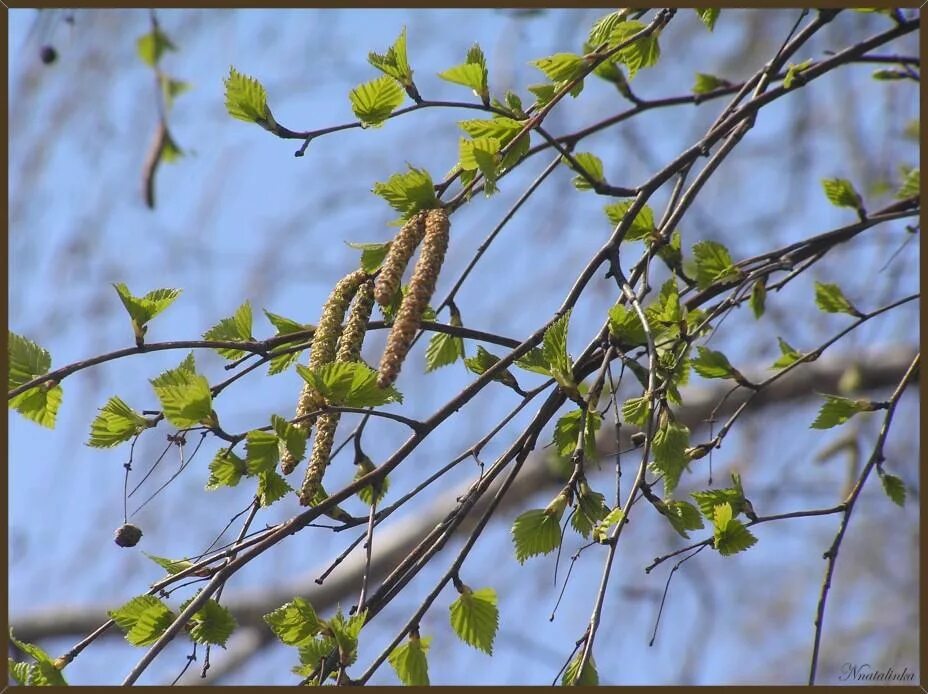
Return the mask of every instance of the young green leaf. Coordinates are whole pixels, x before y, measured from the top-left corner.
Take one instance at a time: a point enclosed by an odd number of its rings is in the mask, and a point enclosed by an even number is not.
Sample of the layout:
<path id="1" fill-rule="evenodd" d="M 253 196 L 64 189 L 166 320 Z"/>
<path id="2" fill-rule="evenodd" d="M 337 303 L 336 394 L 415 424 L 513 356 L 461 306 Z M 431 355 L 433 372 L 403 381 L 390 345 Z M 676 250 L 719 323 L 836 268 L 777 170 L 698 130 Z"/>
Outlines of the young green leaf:
<path id="1" fill-rule="evenodd" d="M 620 304 L 616 304 L 608 310 L 610 334 L 625 347 L 629 348 L 646 344 L 647 340 L 643 325 L 636 311 Z"/>
<path id="2" fill-rule="evenodd" d="M 51 357 L 49 352 L 30 340 L 9 330 L 8 335 L 8 357 L 9 361 L 8 384 L 8 389 L 12 390 L 48 372 L 51 365 Z"/>
<path id="3" fill-rule="evenodd" d="M 300 323 L 294 320 L 271 312 L 264 309 L 265 315 L 275 328 L 277 336 L 303 331 L 312 328 L 313 326 Z M 278 355 L 271 358 L 268 374 L 273 375 L 283 372 L 290 368 L 299 358 L 303 351 L 297 351 Z"/>
<path id="4" fill-rule="evenodd" d="M 546 83 L 542 84 L 536 84 L 527 86 L 528 91 L 536 97 L 536 107 L 541 108 L 551 101 L 557 91 L 557 87 L 555 84 Z"/>
<path id="5" fill-rule="evenodd" d="M 756 319 L 761 318 L 765 311 L 766 289 L 766 285 L 763 279 L 757 279 L 754 284 L 749 302 L 750 306 Z"/>
<path id="6" fill-rule="evenodd" d="M 23 653 L 34 659 L 35 663 L 16 662 L 11 657 L 8 661 L 10 666 L 10 674 L 20 685 L 29 686 L 68 686 L 56 661 L 45 651 L 39 646 L 21 641 L 15 637 L 10 628 L 10 642 Z"/>
<path id="7" fill-rule="evenodd" d="M 530 64 L 544 73 L 549 80 L 556 83 L 567 82 L 582 74 L 587 64 L 582 56 L 571 53 L 557 53 L 547 57 L 531 61 Z"/>
<path id="8" fill-rule="evenodd" d="M 728 504 L 732 510 L 733 515 L 736 516 L 744 511 L 746 502 L 739 480 L 735 486 L 723 489 L 709 489 L 692 493 L 691 495 L 697 503 L 700 512 L 708 519 L 713 520 L 716 507 L 722 504 Z"/>
<path id="9" fill-rule="evenodd" d="M 613 40 L 613 33 L 617 25 L 625 21 L 630 11 L 626 9 L 616 11 L 612 12 L 598 19 L 593 25 L 588 35 L 587 42 L 590 46 L 594 50 L 604 44 L 606 49 L 614 45 Z"/>
<path id="10" fill-rule="evenodd" d="M 695 10 L 703 24 L 711 31 L 713 31 L 717 19 L 720 13 L 720 9 L 699 8 Z"/>
<path id="11" fill-rule="evenodd" d="M 63 388 L 54 381 L 48 381 L 42 384 L 27 390 L 9 399 L 8 407 L 15 410 L 27 418 L 47 428 L 54 428 L 63 393 Z M 12 363 L 11 365 L 10 379 L 14 379 Z M 10 350 L 15 349 L 11 343 Z"/>
<path id="12" fill-rule="evenodd" d="M 812 65 L 813 61 L 812 59 L 808 59 L 798 64 L 790 64 L 788 67 L 787 72 L 783 80 L 783 85 L 784 89 L 791 89 L 794 84 L 800 79 L 800 73 L 806 70 Z"/>
<path id="13" fill-rule="evenodd" d="M 358 490 L 357 494 L 360 500 L 369 506 L 376 502 L 379 503 L 388 493 L 390 484 L 389 477 L 382 477 L 379 482 L 369 485 Z M 356 480 L 373 471 L 375 467 L 372 461 L 366 455 L 362 455 L 361 459 L 356 461 L 357 469 L 353 479 Z"/>
<path id="14" fill-rule="evenodd" d="M 402 683 L 407 686 L 429 686 L 428 665 L 426 656 L 431 638 L 427 637 L 419 637 L 418 633 L 412 633 L 407 642 L 396 647 L 387 658 Z"/>
<path id="15" fill-rule="evenodd" d="M 578 175 L 571 181 L 577 190 L 592 190 L 593 186 L 588 179 L 587 176 L 593 181 L 600 184 L 605 182 L 602 160 L 594 154 L 586 152 L 582 152 L 573 155 L 574 159 L 587 175 L 585 176 L 564 157 L 563 161 L 574 170 L 578 170 Z"/>
<path id="16" fill-rule="evenodd" d="M 339 610 L 334 617 L 327 621 L 328 630 L 332 633 L 338 648 L 340 665 L 345 666 L 353 664 L 357 659 L 358 638 L 366 620 L 367 611 L 365 610 L 357 614 L 347 617 Z"/>
<path id="17" fill-rule="evenodd" d="M 246 438 L 246 466 L 247 474 L 252 476 L 275 469 L 279 459 L 278 437 L 274 434 L 258 430 L 248 431 Z"/>
<path id="18" fill-rule="evenodd" d="M 591 656 L 581 674 L 580 669 L 580 665 L 582 658 L 582 650 L 570 663 L 566 669 L 562 678 L 562 686 L 598 686 L 599 682 L 598 675 L 593 657 Z"/>
<path id="19" fill-rule="evenodd" d="M 544 376 L 551 376 L 550 368 L 540 348 L 533 348 L 521 358 L 514 362 L 518 367 L 531 372 L 540 374 Z"/>
<path id="20" fill-rule="evenodd" d="M 160 75 L 159 80 L 166 107 L 169 111 L 172 108 L 174 100 L 176 97 L 188 91 L 192 88 L 191 84 L 185 81 L 172 79 L 166 75 Z"/>
<path id="21" fill-rule="evenodd" d="M 481 100 L 485 104 L 489 104 L 488 72 L 484 55 L 479 45 L 475 43 L 468 51 L 465 63 L 458 65 L 438 74 L 441 79 L 470 88 Z"/>
<path id="22" fill-rule="evenodd" d="M 877 407 L 869 400 L 855 400 L 832 395 L 824 395 L 826 401 L 821 407 L 816 418 L 810 428 L 827 429 L 845 423 L 853 416 L 861 412 L 873 411 Z"/>
<path id="23" fill-rule="evenodd" d="M 745 550 L 754 545 L 757 541 L 756 537 L 739 521 L 733 518 L 732 507 L 727 503 L 722 503 L 714 508 L 713 522 L 714 526 L 714 546 L 722 556 L 728 556 Z"/>
<path id="24" fill-rule="evenodd" d="M 349 247 L 362 251 L 361 260 L 361 268 L 370 274 L 372 274 L 378 270 L 382 264 L 393 242 L 377 243 L 362 243 L 346 242 Z"/>
<path id="25" fill-rule="evenodd" d="M 256 493 L 261 507 L 268 507 L 285 496 L 289 492 L 293 492 L 292 488 L 280 474 L 273 470 L 259 472 L 257 476 L 258 484 Z"/>
<path id="26" fill-rule="evenodd" d="M 435 333 L 430 339 L 426 349 L 426 371 L 430 372 L 442 367 L 452 364 L 465 356 L 463 338 L 444 333 Z"/>
<path id="27" fill-rule="evenodd" d="M 495 181 L 499 175 L 499 167 L 501 160 L 500 151 L 501 147 L 499 139 L 492 137 L 482 137 L 471 140 L 463 138 L 459 140 L 459 155 L 461 169 L 465 171 L 478 170 L 483 174 L 487 183 L 485 190 L 488 196 L 495 191 Z"/>
<path id="28" fill-rule="evenodd" d="M 143 551 L 143 554 L 167 571 L 169 575 L 174 575 L 194 565 L 193 563 L 187 559 L 179 560 L 172 560 L 168 558 L 153 555 Z"/>
<path id="29" fill-rule="evenodd" d="M 481 375 L 499 361 L 499 357 L 491 353 L 478 344 L 476 355 L 473 357 L 464 358 L 464 363 L 467 369 L 476 374 Z M 521 390 L 515 378 L 509 369 L 505 369 L 496 375 L 493 380 L 498 381 L 518 391 Z"/>
<path id="30" fill-rule="evenodd" d="M 653 213 L 649 206 L 644 205 L 637 213 L 626 233 L 625 239 L 630 241 L 639 240 L 650 241 L 656 232 Z M 610 222 L 615 226 L 621 223 L 634 201 L 629 201 L 607 204 L 604 210 Z"/>
<path id="31" fill-rule="evenodd" d="M 719 88 L 731 86 L 731 84 L 728 80 L 709 74 L 696 72 L 695 83 L 691 90 L 695 94 L 705 94 L 713 91 Z"/>
<path id="32" fill-rule="evenodd" d="M 181 428 L 204 424 L 209 425 L 213 423 L 211 392 L 207 379 L 192 368 L 193 362 L 192 352 L 179 367 L 164 372 L 150 381 L 161 405 L 167 420 L 173 425 Z"/>
<path id="33" fill-rule="evenodd" d="M 390 206 L 401 214 L 403 220 L 407 219 L 422 210 L 434 208 L 438 205 L 431 176 L 426 170 L 410 166 L 409 171 L 392 175 L 385 183 L 375 183 L 372 190 L 375 194 L 384 198 Z"/>
<path id="34" fill-rule="evenodd" d="M 844 295 L 838 284 L 815 282 L 815 303 L 822 311 L 830 313 L 846 313 L 858 317 L 864 316 Z"/>
<path id="35" fill-rule="evenodd" d="M 450 607 L 450 621 L 452 628 L 459 638 L 467 644 L 492 656 L 493 644 L 499 625 L 499 615 L 497 595 L 493 588 L 483 588 L 473 591 L 468 586 L 462 586 L 463 591 L 458 599 L 454 601 Z"/>
<path id="36" fill-rule="evenodd" d="M 564 314 L 549 325 L 543 337 L 542 348 L 543 357 L 548 364 L 552 375 L 564 391 L 570 396 L 579 396 L 579 391 L 573 379 L 573 364 L 567 350 L 567 336 L 571 310 L 567 310 Z"/>
<path id="37" fill-rule="evenodd" d="M 167 51 L 177 51 L 176 47 L 167 35 L 159 29 L 156 29 L 140 37 L 137 41 L 137 54 L 142 61 L 151 67 L 155 67 L 159 62 L 162 55 Z"/>
<path id="38" fill-rule="evenodd" d="M 108 614 L 125 634 L 127 641 L 131 644 L 137 646 L 147 646 L 154 643 L 175 619 L 174 613 L 158 598 L 152 595 L 142 595 L 134 598 L 115 610 L 109 611 Z"/>
<path id="39" fill-rule="evenodd" d="M 278 447 L 279 455 L 283 456 L 287 452 L 297 461 L 301 460 L 305 452 L 308 432 L 304 429 L 289 423 L 286 419 L 275 414 L 271 416 L 271 423 L 274 431 L 278 439 Z"/>
<path id="40" fill-rule="evenodd" d="M 570 456 L 578 445 L 581 424 L 584 420 L 584 409 L 576 409 L 566 414 L 556 422 L 554 434 L 554 440 L 559 456 Z M 594 410 L 586 413 L 586 430 L 584 434 L 584 454 L 585 460 L 590 461 L 594 460 L 596 456 L 595 436 L 602 423 L 602 416 Z"/>
<path id="41" fill-rule="evenodd" d="M 232 316 L 222 319 L 203 334 L 203 340 L 228 341 L 253 341 L 252 328 L 252 311 L 250 302 L 246 301 L 238 308 Z M 247 354 L 242 350 L 227 348 L 216 348 L 217 353 L 227 359 L 237 359 Z"/>
<path id="42" fill-rule="evenodd" d="M 331 362 L 313 370 L 297 364 L 297 370 L 301 377 L 309 383 L 323 396 L 330 405 L 352 407 L 371 407 L 383 405 L 392 402 L 402 402 L 402 396 L 393 386 L 383 389 L 376 385 L 377 372 L 364 363 L 360 362 Z"/>
<path id="43" fill-rule="evenodd" d="M 621 508 L 617 507 L 610 511 L 607 515 L 598 522 L 592 530 L 592 539 L 597 542 L 602 542 L 608 538 L 611 528 L 622 520 L 624 514 Z"/>
<path id="44" fill-rule="evenodd" d="M 576 509 L 571 518 L 571 526 L 583 537 L 590 538 L 592 531 L 597 524 L 609 515 L 611 509 L 606 505 L 604 495 L 591 489 L 584 478 L 579 484 L 579 492 Z"/>
<path id="45" fill-rule="evenodd" d="M 731 282 L 740 279 L 744 273 L 735 266 L 728 250 L 723 244 L 713 241 L 701 241 L 693 246 L 694 259 L 696 264 L 696 277 L 698 289 L 705 289 L 716 282 Z"/>
<path id="46" fill-rule="evenodd" d="M 206 485 L 206 490 L 210 491 L 215 490 L 223 486 L 235 487 L 243 476 L 247 474 L 247 466 L 244 460 L 227 449 L 220 449 L 209 464 L 210 475 Z"/>
<path id="47" fill-rule="evenodd" d="M 721 379 L 734 378 L 735 370 L 723 353 L 700 346 L 697 349 L 699 357 L 692 362 L 692 368 L 701 376 L 708 379 Z"/>
<path id="48" fill-rule="evenodd" d="M 124 283 L 113 283 L 119 297 L 130 316 L 135 336 L 138 343 L 143 339 L 147 329 L 146 325 L 150 320 L 163 311 L 180 295 L 181 290 L 164 288 L 150 291 L 142 297 L 134 297 Z"/>
<path id="49" fill-rule="evenodd" d="M 520 564 L 530 557 L 550 553 L 558 547 L 561 537 L 560 527 L 559 523 L 567 504 L 567 499 L 562 493 L 546 509 L 533 509 L 525 512 L 516 518 L 512 527 L 512 532 L 515 549 L 516 557 Z"/>
<path id="50" fill-rule="evenodd" d="M 298 646 L 312 639 L 322 628 L 322 624 L 311 604 L 303 598 L 296 597 L 291 601 L 262 617 L 278 639 L 287 646 Z"/>
<path id="51" fill-rule="evenodd" d="M 826 178 L 821 181 L 823 189 L 829 201 L 834 205 L 840 207 L 848 207 L 859 211 L 863 210 L 862 198 L 849 180 L 840 178 L 828 179 Z"/>
<path id="52" fill-rule="evenodd" d="M 373 51 L 368 53 L 368 62 L 374 67 L 397 81 L 405 87 L 412 85 L 412 76 L 413 72 L 409 66 L 407 54 L 407 36 L 405 25 L 400 34 L 392 46 L 388 48 L 385 54 L 379 54 Z"/>
<path id="53" fill-rule="evenodd" d="M 658 40 L 658 32 L 654 32 L 634 41 L 620 50 L 618 59 L 625 64 L 628 71 L 628 79 L 632 80 L 639 70 L 655 65 L 660 57 L 660 48 Z M 617 25 L 613 31 L 613 41 L 617 44 L 644 29 L 646 25 L 637 21 L 629 21 Z"/>
<path id="54" fill-rule="evenodd" d="M 363 127 L 380 127 L 396 108 L 400 106 L 405 98 L 405 94 L 401 86 L 392 77 L 384 76 L 362 84 L 355 88 L 349 93 L 349 97 L 353 112 L 360 121 Z"/>
<path id="55" fill-rule="evenodd" d="M 298 646 L 299 659 L 302 665 L 293 668 L 293 673 L 306 677 L 316 673 L 318 677 L 318 672 L 323 663 L 328 663 L 333 666 L 337 665 L 332 656 L 337 654 L 338 648 L 336 640 L 329 635 L 305 641 Z M 329 678 L 335 678 L 337 673 L 334 671 L 330 673 Z"/>
<path id="56" fill-rule="evenodd" d="M 920 171 L 918 167 L 907 171 L 895 197 L 898 199 L 903 199 L 914 196 L 919 194 L 920 190 Z"/>
<path id="57" fill-rule="evenodd" d="M 677 485 L 682 472 L 686 469 L 689 458 L 686 454 L 686 450 L 689 445 L 689 429 L 684 425 L 672 421 L 667 423 L 658 430 L 653 437 L 652 448 L 654 457 L 653 468 L 663 475 L 664 488 L 666 497 L 671 496 Z"/>
<path id="58" fill-rule="evenodd" d="M 234 118 L 247 122 L 254 122 L 269 130 L 273 131 L 276 126 L 276 122 L 267 103 L 267 95 L 264 87 L 257 79 L 240 73 L 230 66 L 229 76 L 224 80 L 225 88 L 225 105 L 228 113 Z"/>
<path id="59" fill-rule="evenodd" d="M 496 117 L 489 119 L 476 119 L 459 121 L 458 126 L 471 137 L 475 139 L 489 137 L 497 139 L 501 147 L 506 145 L 514 139 L 522 130 L 525 124 L 520 121 L 506 117 Z"/>
<path id="60" fill-rule="evenodd" d="M 117 396 L 112 396 L 100 410 L 98 415 L 91 424 L 90 439 L 88 443 L 91 447 L 105 448 L 115 446 L 130 439 L 151 426 L 150 421 L 135 411 Z"/>
<path id="61" fill-rule="evenodd" d="M 883 471 L 882 468 L 878 468 L 880 479 L 885 493 L 894 503 L 901 507 L 905 505 L 906 492 L 906 488 L 902 479 L 898 477 Z"/>
<path id="62" fill-rule="evenodd" d="M 208 599 L 206 603 L 191 617 L 188 623 L 189 636 L 195 643 L 219 645 L 224 647 L 236 626 L 236 621 L 227 607 L 220 605 L 215 599 Z"/>
<path id="63" fill-rule="evenodd" d="M 777 369 L 786 368 L 804 356 L 801 353 L 791 346 L 784 340 L 778 336 L 778 343 L 781 351 L 781 355 L 774 363 L 771 367 Z"/>
<path id="64" fill-rule="evenodd" d="M 693 505 L 683 501 L 669 501 L 667 502 L 661 502 L 662 505 L 660 509 L 675 530 L 685 539 L 690 539 L 687 531 L 702 529 L 704 526 L 698 510 Z"/>

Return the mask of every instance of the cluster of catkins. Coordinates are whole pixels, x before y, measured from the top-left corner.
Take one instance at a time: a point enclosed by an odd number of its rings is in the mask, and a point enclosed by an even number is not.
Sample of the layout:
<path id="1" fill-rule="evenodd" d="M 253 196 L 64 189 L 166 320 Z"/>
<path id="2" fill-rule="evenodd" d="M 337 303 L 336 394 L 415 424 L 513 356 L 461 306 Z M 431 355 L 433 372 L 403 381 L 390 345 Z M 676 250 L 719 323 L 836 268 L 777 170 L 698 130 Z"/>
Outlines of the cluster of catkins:
<path id="1" fill-rule="evenodd" d="M 416 248 L 423 244 L 407 289 L 396 315 L 379 368 L 378 387 L 387 388 L 395 382 L 435 288 L 437 279 L 448 245 L 450 223 L 446 210 L 438 208 L 420 212 L 407 221 L 392 243 L 375 282 L 364 270 L 357 270 L 340 279 L 327 299 L 311 345 L 309 369 L 317 369 L 328 362 L 359 362 L 362 344 L 375 299 L 383 308 L 391 305 L 400 285 L 402 276 Z M 301 505 L 315 504 L 323 474 L 328 462 L 341 413 L 325 411 L 325 397 L 307 382 L 301 392 L 296 410 L 295 426 L 307 432 L 316 424 L 316 432 L 307 469 L 299 494 Z M 291 473 L 299 461 L 285 449 L 281 457 L 281 469 L 286 474 Z"/>

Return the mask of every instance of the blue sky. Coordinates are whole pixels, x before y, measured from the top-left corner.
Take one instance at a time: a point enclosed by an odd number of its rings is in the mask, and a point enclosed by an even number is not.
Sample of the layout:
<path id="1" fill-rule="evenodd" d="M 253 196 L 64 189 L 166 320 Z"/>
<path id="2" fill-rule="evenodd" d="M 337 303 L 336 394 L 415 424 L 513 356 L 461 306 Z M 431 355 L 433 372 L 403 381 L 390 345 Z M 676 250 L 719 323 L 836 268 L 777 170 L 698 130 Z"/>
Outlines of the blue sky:
<path id="1" fill-rule="evenodd" d="M 10 327 L 50 349 L 55 367 L 133 343 L 129 322 L 109 283 L 125 281 L 136 295 L 157 287 L 183 287 L 182 297 L 149 328 L 148 340 L 195 339 L 247 299 L 255 308 L 255 337 L 272 335 L 261 308 L 311 323 L 333 283 L 358 262 L 346 241 L 386 241 L 393 213 L 369 188 L 410 164 L 429 169 L 437 181 L 456 163 L 458 121 L 474 113 L 433 109 L 389 122 L 383 129 L 353 130 L 314 141 L 303 159 L 292 156 L 297 144 L 230 118 L 223 108 L 222 81 L 231 66 L 262 81 L 277 121 L 299 131 L 352 120 L 347 91 L 376 74 L 364 59 L 370 50 L 383 51 L 406 25 L 416 82 L 428 99 L 468 99 L 468 90 L 440 81 L 434 73 L 460 62 L 473 40 L 486 50 L 493 94 L 541 81 L 529 60 L 576 46 L 599 12 L 554 10 L 523 18 L 507 11 L 158 11 L 159 22 L 181 50 L 166 56 L 163 69 L 192 84 L 170 115 L 172 133 L 188 156 L 159 170 L 156 210 L 144 208 L 140 169 L 156 121 L 153 74 L 135 56 L 135 39 L 149 30 L 147 11 L 77 12 L 74 25 L 52 24 L 60 59 L 50 68 L 38 64 L 33 10 L 11 10 L 10 17 Z M 805 663 L 792 660 L 793 646 L 811 638 L 811 616 L 823 567 L 819 558 L 837 523 L 831 518 L 760 527 L 758 547 L 734 559 L 702 555 L 677 573 L 657 644 L 646 648 L 666 572 L 644 577 L 642 566 L 678 541 L 659 522 L 644 524 L 619 561 L 596 656 L 604 683 L 675 684 L 689 643 L 707 642 L 689 671 L 695 683 L 732 683 L 770 676 L 769 663 L 780 661 L 784 682 L 802 681 Z M 49 432 L 10 413 L 10 617 L 42 607 L 88 601 L 116 606 L 161 575 L 143 555 L 115 547 L 111 533 L 121 523 L 124 450 L 100 451 L 83 446 L 94 411 L 116 392 L 138 410 L 156 406 L 147 380 L 180 362 L 184 352 L 160 352 L 109 364 L 68 378 L 58 426 Z M 824 176 L 845 176 L 863 184 L 895 176 L 898 163 L 917 164 L 915 144 L 899 136 L 903 123 L 917 116 L 916 87 L 874 82 L 862 66 L 847 69 L 818 92 L 802 89 L 763 112 L 750 136 L 703 192 L 682 225 L 686 248 L 703 237 L 723 240 L 736 259 L 853 221 L 853 212 L 828 206 L 817 183 Z M 466 564 L 472 585 L 493 585 L 501 595 L 502 621 L 496 657 L 489 659 L 457 643 L 447 626 L 448 592 L 422 624 L 433 637 L 433 683 L 548 682 L 583 630 L 601 561 L 579 561 L 555 623 L 546 619 L 555 598 L 550 557 L 519 568 L 507 537 L 513 508 Z M 609 230 L 599 198 L 572 190 L 569 173 L 558 171 L 492 247 L 458 300 L 466 325 L 522 338 L 549 316 Z M 813 280 L 840 281 L 848 296 L 868 309 L 917 290 L 918 244 L 909 243 L 887 272 L 879 269 L 906 236 L 899 223 L 835 253 L 835 259 L 771 298 L 769 321 L 760 326 L 742 311 L 712 342 L 737 364 L 771 363 L 779 334 L 800 349 L 813 347 L 845 324 L 817 312 L 811 302 Z M 804 464 L 827 440 L 807 431 L 815 406 L 772 408 L 734 434 L 714 457 L 717 480 L 738 468 L 753 488 L 772 490 L 767 513 L 832 504 L 845 471 Z M 663 61 L 635 78 L 634 89 L 647 98 L 687 93 L 697 70 L 741 79 L 760 67 L 795 17 L 771 19 L 770 39 L 753 55 L 743 37 L 752 13 L 724 11 L 712 36 L 686 11 L 662 35 Z M 206 546 L 234 512 L 248 505 L 249 489 L 202 492 L 214 445 L 209 443 L 182 475 L 133 519 L 146 531 L 140 549 L 162 556 L 184 556 Z M 610 183 L 639 182 L 698 139 L 718 113 L 719 103 L 669 109 L 590 138 L 581 148 L 601 155 Z M 454 216 L 452 248 L 437 292 L 443 295 L 490 229 L 549 160 L 545 153 L 505 180 L 495 198 L 478 197 Z M 466 447 L 517 401 L 502 387 L 479 396 L 460 419 L 443 427 L 393 479 L 399 489 Z M 265 424 L 270 413 L 290 414 L 301 382 L 294 372 L 271 378 L 251 377 L 229 392 L 220 411 L 224 427 L 233 432 Z M 277 550 L 242 572 L 228 588 L 257 590 L 286 578 L 314 574 L 346 539 L 318 532 Z M 400 384 L 410 416 L 426 416 L 470 380 L 459 364 L 427 378 L 408 367 Z M 141 651 L 107 640 L 87 650 L 65 671 L 73 683 L 118 683 Z M 361 661 L 374 656 L 452 558 L 449 551 L 365 631 Z M 581 98 L 555 110 L 546 125 L 556 133 L 571 132 L 623 107 L 610 85 L 589 83 Z M 917 343 L 917 306 L 853 332 L 843 349 L 863 355 L 883 345 Z M 573 314 L 569 347 L 579 352 L 614 300 L 614 284 L 599 280 Z M 882 30 L 881 18 L 844 13 L 799 60 Z M 234 683 L 290 684 L 295 653 L 278 647 L 235 675 Z M 874 488 L 865 495 L 861 537 L 893 521 L 911 532 L 918 509 L 897 510 Z M 169 681 L 182 665 L 185 646 L 163 653 L 142 682 Z M 773 603 L 794 614 L 775 637 L 750 632 Z M 761 581 L 775 587 L 779 599 L 749 606 L 725 598 Z M 367 453 L 382 461 L 407 435 L 383 425 Z M 165 440 L 154 436 L 135 447 L 134 480 L 158 456 Z M 198 351 L 197 364 L 212 382 L 228 376 L 217 356 Z M 299 509 L 294 498 L 268 509 L 260 523 L 284 520 Z M 836 589 L 835 601 L 874 598 L 860 581 Z M 151 492 L 178 468 L 173 452 L 145 488 Z M 917 421 L 917 404 L 911 396 L 899 413 L 899 431 Z M 861 612 L 836 608 L 831 624 L 855 623 Z M 351 476 L 348 462 L 331 470 L 330 490 Z M 443 488 L 473 478 L 474 467 L 454 471 Z M 902 457 L 898 473 L 915 483 L 915 460 Z M 808 127 L 819 133 L 808 147 L 790 146 Z M 384 335 L 370 339 L 364 355 L 376 361 Z M 504 436 L 485 451 L 488 461 L 510 441 Z M 799 479 L 804 494 L 785 493 L 780 486 Z M 914 451 L 901 433 L 890 450 Z M 706 486 L 701 472 L 686 483 L 687 490 Z M 661 210 L 669 191 L 661 190 L 651 204 Z M 56 653 L 74 645 L 70 640 L 48 645 Z M 396 681 L 386 666 L 375 682 Z M 875 432 L 875 416 L 862 431 Z"/>

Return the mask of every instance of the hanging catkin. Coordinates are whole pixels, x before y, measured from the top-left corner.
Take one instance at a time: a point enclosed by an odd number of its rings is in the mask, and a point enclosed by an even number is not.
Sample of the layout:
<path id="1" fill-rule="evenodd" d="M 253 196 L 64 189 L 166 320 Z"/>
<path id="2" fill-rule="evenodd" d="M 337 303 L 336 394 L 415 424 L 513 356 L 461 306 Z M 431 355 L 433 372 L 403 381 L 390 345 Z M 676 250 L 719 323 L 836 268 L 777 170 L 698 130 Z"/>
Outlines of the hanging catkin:
<path id="1" fill-rule="evenodd" d="M 324 305 L 321 317 L 313 338 L 309 362 L 309 369 L 316 369 L 334 360 L 338 341 L 342 331 L 342 322 L 349 304 L 360 286 L 369 276 L 362 270 L 356 270 L 343 278 L 336 284 Z M 321 395 L 307 382 L 301 392 L 296 410 L 296 418 L 303 417 L 325 405 Z M 281 468 L 284 474 L 291 473 L 299 461 L 292 456 L 287 449 L 281 454 Z M 308 418 L 299 420 L 295 425 L 308 433 L 314 421 Z"/>
<path id="2" fill-rule="evenodd" d="M 383 389 L 394 383 L 421 323 L 422 316 L 435 289 L 438 275 L 448 246 L 450 223 L 447 213 L 444 209 L 438 208 L 429 211 L 426 218 L 424 241 L 406 294 L 396 315 L 380 364 L 377 384 Z"/>
<path id="3" fill-rule="evenodd" d="M 423 211 L 410 218 L 400 230 L 391 244 L 378 275 L 375 287 L 375 299 L 379 305 L 386 307 L 390 305 L 400 285 L 402 276 L 414 252 L 421 242 L 426 231 L 425 222 L 427 213 Z"/>
<path id="4" fill-rule="evenodd" d="M 340 412 L 326 412 L 319 415 L 309 463 L 299 494 L 300 503 L 306 507 L 312 503 L 319 489 L 324 472 L 327 466 L 340 416 Z M 370 279 L 361 284 L 357 291 L 348 319 L 337 343 L 336 362 L 354 362 L 359 361 L 364 338 L 373 307 L 374 299 L 374 285 Z"/>

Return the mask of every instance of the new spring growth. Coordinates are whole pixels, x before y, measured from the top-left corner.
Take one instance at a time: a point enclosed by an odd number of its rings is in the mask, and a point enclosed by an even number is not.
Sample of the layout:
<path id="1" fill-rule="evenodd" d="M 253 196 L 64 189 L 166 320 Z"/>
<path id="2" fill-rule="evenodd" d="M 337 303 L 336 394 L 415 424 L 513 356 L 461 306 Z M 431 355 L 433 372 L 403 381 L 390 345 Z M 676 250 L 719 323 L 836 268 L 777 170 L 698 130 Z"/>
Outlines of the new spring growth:
<path id="1" fill-rule="evenodd" d="M 343 278 L 336 284 L 324 305 L 321 318 L 314 334 L 309 361 L 309 369 L 316 369 L 333 361 L 336 355 L 337 343 L 342 331 L 342 323 L 349 304 L 360 286 L 369 276 L 362 270 L 356 270 Z M 301 392 L 296 410 L 296 418 L 302 418 L 325 405 L 324 399 L 310 384 L 305 383 Z M 286 450 L 281 457 L 281 468 L 285 475 L 291 473 L 298 461 Z M 309 418 L 301 419 L 293 424 L 308 433 L 314 422 Z"/>
<path id="2" fill-rule="evenodd" d="M 368 322 L 372 312 L 374 300 L 374 287 L 371 279 L 366 279 L 357 289 L 347 322 L 338 340 L 335 361 L 340 362 L 354 362 L 359 360 Z M 299 495 L 301 504 L 307 506 L 313 503 L 322 480 L 325 469 L 328 465 L 335 434 L 340 418 L 340 412 L 325 412 L 318 417 L 317 431 L 313 444 L 310 460 Z"/>
<path id="3" fill-rule="evenodd" d="M 376 283 L 374 296 L 378 304 L 384 307 L 390 306 L 394 297 L 399 289 L 402 276 L 413 254 L 425 235 L 427 211 L 421 211 L 407 221 L 397 234 L 391 245 L 383 262 Z"/>
<path id="4" fill-rule="evenodd" d="M 435 289 L 438 275 L 448 246 L 450 223 L 447 212 L 442 208 L 429 210 L 425 223 L 425 235 L 422 249 L 416 263 L 408 289 L 395 318 L 379 368 L 378 385 L 383 389 L 394 383 L 421 323 L 422 316 Z"/>

